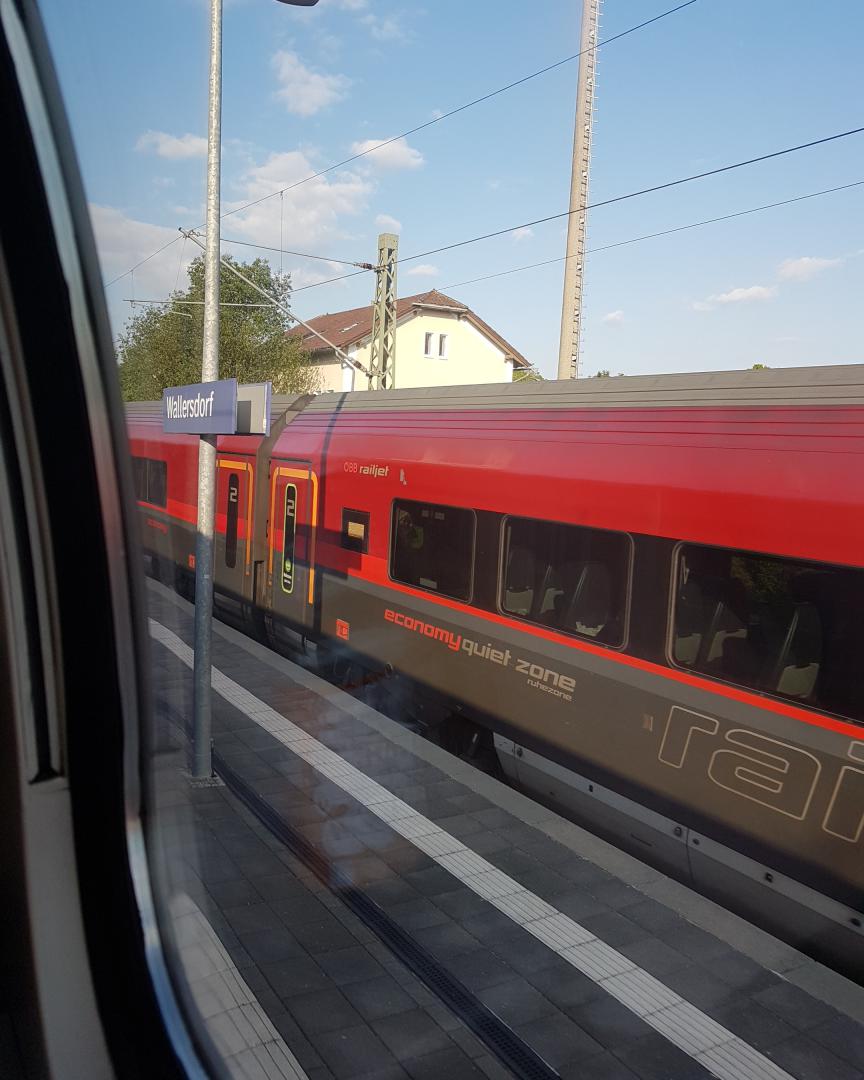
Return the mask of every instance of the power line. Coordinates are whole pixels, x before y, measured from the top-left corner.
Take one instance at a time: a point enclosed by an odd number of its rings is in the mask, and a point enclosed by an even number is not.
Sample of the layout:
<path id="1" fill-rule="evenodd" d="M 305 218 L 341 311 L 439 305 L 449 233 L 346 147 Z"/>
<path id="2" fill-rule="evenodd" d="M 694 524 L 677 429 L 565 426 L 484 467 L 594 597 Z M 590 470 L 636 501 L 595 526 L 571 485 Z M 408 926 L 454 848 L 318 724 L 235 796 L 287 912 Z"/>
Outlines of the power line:
<path id="1" fill-rule="evenodd" d="M 694 181 L 756 164 L 864 132 L 864 126 L 846 131 L 703 172 L 663 183 L 559 213 L 484 234 L 399 259 L 399 264 L 413 261 L 511 233 L 521 228 L 526 228 L 568 217 L 573 214 L 625 201 L 644 195 L 668 189 Z M 359 276 L 367 271 L 357 271 L 353 273 L 340 275 L 294 289 L 295 293 Z"/>
<path id="2" fill-rule="evenodd" d="M 250 208 L 278 195 L 283 196 L 287 192 L 360 159 L 398 141 L 461 113 L 474 106 L 485 102 L 579 58 L 585 50 L 575 53 L 461 105 L 369 148 L 269 194 L 248 202 L 221 215 L 222 219 Z M 698 0 L 686 0 L 678 5 L 597 43 L 597 49 L 628 36 L 696 3 Z M 133 267 L 106 284 L 106 289 L 176 242 L 179 237 L 155 251 Z"/>
<path id="3" fill-rule="evenodd" d="M 574 214 L 618 203 L 648 194 L 670 189 L 697 180 L 717 175 L 783 156 L 864 132 L 864 126 L 737 162 L 656 185 L 593 203 L 531 221 L 521 223 L 464 240 L 456 242 L 400 259 L 401 263 L 413 261 L 500 236 L 522 229 L 569 217 Z"/>
<path id="4" fill-rule="evenodd" d="M 463 112 L 575 60 L 590 49 L 577 52 L 448 111 L 364 150 L 276 191 L 251 201 L 222 215 L 223 219 L 314 180 L 390 145 Z M 599 42 L 592 48 L 597 49 L 627 36 L 694 4 L 698 0 L 685 0 L 685 2 Z"/>
<path id="5" fill-rule="evenodd" d="M 864 185 L 864 179 L 855 182 L 752 208 L 625 240 L 589 249 L 585 254 L 594 254 L 701 227 L 707 225 L 753 214 L 769 209 L 792 204 Z M 533 263 L 443 286 L 443 289 L 456 288 L 566 261 L 570 257 L 564 256 Z"/>
<path id="6" fill-rule="evenodd" d="M 109 281 L 104 287 L 106 289 L 118 281 L 132 273 L 141 266 L 167 249 L 180 240 L 181 236 L 179 235 L 174 238 L 121 274 Z"/>
<path id="7" fill-rule="evenodd" d="M 375 265 L 367 261 L 347 260 L 289 250 L 279 247 L 271 246 L 245 241 L 221 237 L 221 242 L 262 250 L 291 255 L 308 259 L 362 268 L 364 270 L 375 270 Z"/>

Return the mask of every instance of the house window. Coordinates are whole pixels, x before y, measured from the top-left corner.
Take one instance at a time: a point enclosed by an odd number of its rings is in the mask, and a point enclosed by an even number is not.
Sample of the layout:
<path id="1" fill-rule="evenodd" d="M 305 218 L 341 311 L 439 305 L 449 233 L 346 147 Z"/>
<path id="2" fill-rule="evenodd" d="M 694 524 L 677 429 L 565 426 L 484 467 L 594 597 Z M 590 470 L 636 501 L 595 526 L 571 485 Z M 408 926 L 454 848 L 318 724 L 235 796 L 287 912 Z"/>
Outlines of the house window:
<path id="1" fill-rule="evenodd" d="M 433 355 L 433 334 L 428 332 L 425 334 L 424 355 L 428 357 Z"/>
<path id="2" fill-rule="evenodd" d="M 447 334 L 440 334 L 439 337 L 438 354 L 439 358 L 446 358 L 447 354 Z"/>

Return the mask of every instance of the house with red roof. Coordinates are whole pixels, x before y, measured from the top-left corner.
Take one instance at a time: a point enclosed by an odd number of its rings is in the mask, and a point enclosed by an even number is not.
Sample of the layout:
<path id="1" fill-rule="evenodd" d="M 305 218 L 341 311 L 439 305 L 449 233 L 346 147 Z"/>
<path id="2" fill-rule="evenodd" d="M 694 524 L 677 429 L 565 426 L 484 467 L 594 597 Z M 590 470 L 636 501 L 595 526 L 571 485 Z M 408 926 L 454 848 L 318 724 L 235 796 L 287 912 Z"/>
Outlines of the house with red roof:
<path id="1" fill-rule="evenodd" d="M 510 382 L 516 370 L 529 368 L 530 364 L 520 352 L 465 304 L 435 290 L 397 300 L 395 388 Z M 318 371 L 321 391 L 368 390 L 367 377 L 340 359 L 331 346 L 335 346 L 368 369 L 370 360 L 373 308 L 369 306 L 321 315 L 307 321 L 307 325 L 332 344 L 326 344 L 310 330 L 298 326 L 288 333 L 299 337 Z"/>

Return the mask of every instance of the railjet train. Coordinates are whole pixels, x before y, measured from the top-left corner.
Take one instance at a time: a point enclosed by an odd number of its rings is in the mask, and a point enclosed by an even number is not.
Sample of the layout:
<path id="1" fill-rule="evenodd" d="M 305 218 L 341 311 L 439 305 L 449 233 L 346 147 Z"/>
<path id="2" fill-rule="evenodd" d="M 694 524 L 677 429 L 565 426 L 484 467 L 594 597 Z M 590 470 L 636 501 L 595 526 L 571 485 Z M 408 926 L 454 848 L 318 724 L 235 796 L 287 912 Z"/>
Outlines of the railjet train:
<path id="1" fill-rule="evenodd" d="M 378 707 L 437 733 L 444 744 L 461 751 L 485 741 L 511 781 L 588 827 L 849 972 L 864 971 L 864 366 L 358 393 L 274 399 L 271 436 L 219 438 L 215 599 L 219 615 L 332 675 L 334 665 L 349 663 L 373 687 Z M 142 404 L 127 409 L 142 528 L 152 572 L 189 595 L 194 567 L 197 439 L 163 434 L 158 406 Z"/>

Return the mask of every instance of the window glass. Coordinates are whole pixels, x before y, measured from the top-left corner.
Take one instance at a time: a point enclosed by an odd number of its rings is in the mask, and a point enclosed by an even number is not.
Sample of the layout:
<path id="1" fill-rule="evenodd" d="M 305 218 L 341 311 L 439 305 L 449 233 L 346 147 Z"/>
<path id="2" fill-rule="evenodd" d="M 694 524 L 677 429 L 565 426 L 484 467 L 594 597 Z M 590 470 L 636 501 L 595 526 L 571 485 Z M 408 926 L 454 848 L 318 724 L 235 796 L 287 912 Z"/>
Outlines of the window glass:
<path id="1" fill-rule="evenodd" d="M 623 640 L 630 559 L 630 540 L 625 534 L 530 519 L 511 519 L 505 525 L 502 583 L 499 602 L 504 611 L 540 625 L 588 637 L 608 645 L 620 645 Z"/>
<path id="2" fill-rule="evenodd" d="M 281 586 L 284 593 L 291 594 L 294 585 L 296 524 L 297 487 L 289 483 L 285 488 L 284 507 L 283 541 Z"/>
<path id="3" fill-rule="evenodd" d="M 139 456 L 133 456 L 133 472 L 136 498 L 141 501 L 147 501 L 147 459 Z"/>
<path id="4" fill-rule="evenodd" d="M 344 549 L 364 553 L 368 552 L 369 536 L 369 528 L 370 516 L 369 512 L 343 508 L 342 515 L 342 527 L 341 544 Z"/>
<path id="5" fill-rule="evenodd" d="M 864 652 L 864 627 L 860 616 L 864 603 L 864 571 L 685 544 L 679 554 L 672 648 L 675 663 L 765 693 L 774 694 L 834 713 L 864 720 L 860 690 L 860 659 Z"/>
<path id="6" fill-rule="evenodd" d="M 229 477 L 227 488 L 225 553 L 226 566 L 233 569 L 236 565 L 237 551 L 239 496 L 239 475 L 233 472 Z"/>
<path id="7" fill-rule="evenodd" d="M 474 532 L 474 516 L 473 511 L 438 505 L 399 500 L 394 504 L 391 555 L 391 576 L 401 582 L 458 599 L 469 600 L 472 572 Z"/>
<path id="8" fill-rule="evenodd" d="M 147 465 L 147 501 L 156 506 L 165 508 L 167 501 L 167 462 L 160 460 L 149 459 Z"/>
<path id="9" fill-rule="evenodd" d="M 133 471 L 136 499 L 164 508 L 167 503 L 167 465 L 165 461 L 136 456 L 133 459 Z"/>
<path id="10" fill-rule="evenodd" d="M 793 550 L 795 525 L 809 517 L 807 553 L 864 567 L 864 501 L 853 465 L 864 445 L 864 366 L 832 367 L 857 354 L 864 259 L 850 257 L 849 234 L 862 189 L 850 158 L 864 134 L 835 139 L 859 76 L 864 4 L 835 4 L 828 36 L 772 3 L 747 5 L 747 32 L 716 3 L 608 4 L 608 29 L 586 36 L 601 3 L 411 5 L 401 0 L 253 0 L 224 4 L 220 225 L 206 214 L 209 18 L 221 5 L 203 0 L 156 4 L 27 0 L 0 9 L 43 11 L 70 115 L 96 243 L 130 440 L 150 656 L 140 767 L 144 834 L 172 986 L 184 993 L 192 1042 L 225 1058 L 213 1073 L 318 1080 L 688 1075 L 738 1067 L 837 1077 L 864 1070 L 859 1027 L 839 1040 L 836 1007 L 859 999 L 835 986 L 828 1007 L 803 996 L 793 1010 L 814 1020 L 807 1047 L 775 1019 L 785 1007 L 776 941 L 705 922 L 705 894 L 801 948 L 864 971 L 864 726 L 863 571 L 752 554 L 752 548 Z M 220 239 L 218 378 L 269 386 L 270 435 L 215 435 L 216 479 L 197 431 L 164 432 L 162 392 L 204 379 L 205 237 Z M 237 416 L 242 430 L 260 429 L 262 396 L 241 391 Z M 593 90 L 598 62 L 600 141 L 575 89 Z M 742 971 L 765 1007 L 731 1009 Z M 653 868 L 622 882 L 618 846 Z M 806 139 L 811 149 L 783 157 L 783 176 L 758 161 Z M 450 57 L 446 82 L 424 79 L 429 54 Z M 742 549 L 723 552 L 682 541 L 695 536 Z M 706 836 L 700 858 L 676 834 Z M 778 906 L 769 871 L 791 884 Z M 745 881 L 734 870 L 745 857 L 759 866 Z M 69 548 L 64 514 L 55 549 Z M 66 365 L 72 350 L 42 351 Z"/>

